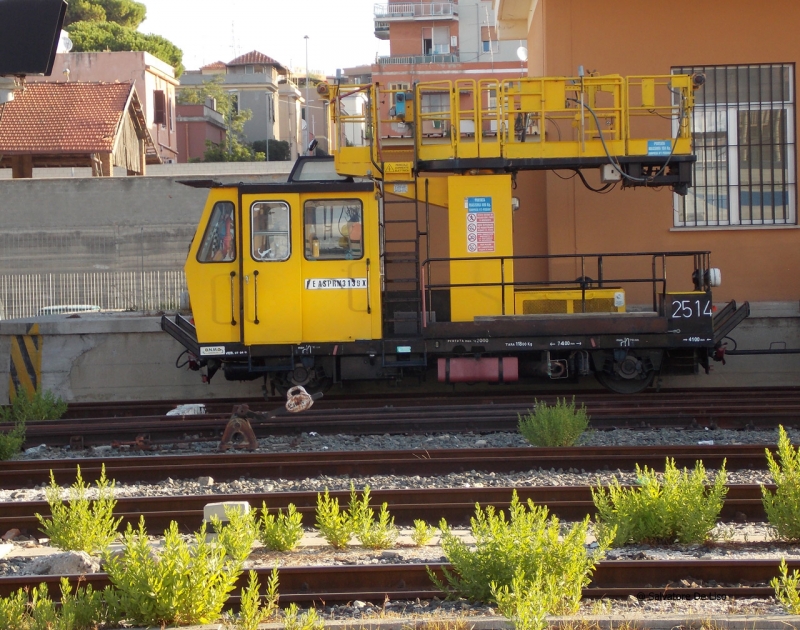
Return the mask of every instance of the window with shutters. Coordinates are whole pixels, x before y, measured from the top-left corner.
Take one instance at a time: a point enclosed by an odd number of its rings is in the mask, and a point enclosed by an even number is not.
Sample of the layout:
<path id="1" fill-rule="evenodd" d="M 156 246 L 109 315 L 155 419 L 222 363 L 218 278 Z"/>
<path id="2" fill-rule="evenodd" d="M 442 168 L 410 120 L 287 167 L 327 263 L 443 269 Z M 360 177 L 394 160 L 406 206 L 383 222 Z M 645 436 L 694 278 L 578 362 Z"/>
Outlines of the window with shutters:
<path id="1" fill-rule="evenodd" d="M 154 108 L 153 123 L 159 125 L 166 126 L 167 118 L 167 104 L 165 92 L 162 90 L 154 90 Z"/>

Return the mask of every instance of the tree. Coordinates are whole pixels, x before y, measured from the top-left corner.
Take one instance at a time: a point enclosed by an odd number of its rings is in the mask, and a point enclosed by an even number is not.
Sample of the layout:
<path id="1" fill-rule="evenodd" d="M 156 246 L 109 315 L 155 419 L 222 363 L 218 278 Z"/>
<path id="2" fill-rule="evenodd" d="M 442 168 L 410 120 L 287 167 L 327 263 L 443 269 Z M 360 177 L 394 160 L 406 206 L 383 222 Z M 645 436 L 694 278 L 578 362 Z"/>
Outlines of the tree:
<path id="1" fill-rule="evenodd" d="M 70 0 L 64 23 L 72 41 L 74 52 L 115 51 L 146 51 L 174 66 L 176 77 L 183 73 L 182 51 L 170 41 L 158 35 L 140 33 L 136 30 L 146 16 L 146 5 L 134 0 Z"/>
<path id="2" fill-rule="evenodd" d="M 286 141 L 282 141 L 274 139 L 269 139 L 269 155 L 267 156 L 269 161 L 287 161 L 291 159 L 291 152 L 289 143 Z M 262 140 L 257 140 L 252 143 L 254 151 L 266 154 L 266 142 Z"/>

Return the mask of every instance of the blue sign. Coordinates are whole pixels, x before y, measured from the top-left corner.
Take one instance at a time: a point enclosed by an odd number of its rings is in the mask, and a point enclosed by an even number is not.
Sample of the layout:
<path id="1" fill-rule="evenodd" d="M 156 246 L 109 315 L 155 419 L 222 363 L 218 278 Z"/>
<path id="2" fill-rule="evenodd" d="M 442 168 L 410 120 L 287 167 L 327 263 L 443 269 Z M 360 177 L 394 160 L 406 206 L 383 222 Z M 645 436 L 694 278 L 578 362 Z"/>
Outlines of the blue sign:
<path id="1" fill-rule="evenodd" d="M 658 140 L 656 141 L 650 140 L 647 142 L 648 156 L 670 156 L 672 152 L 672 141 L 666 140 Z"/>
<path id="2" fill-rule="evenodd" d="M 479 213 L 492 212 L 492 197 L 465 197 L 465 205 L 469 213 Z"/>

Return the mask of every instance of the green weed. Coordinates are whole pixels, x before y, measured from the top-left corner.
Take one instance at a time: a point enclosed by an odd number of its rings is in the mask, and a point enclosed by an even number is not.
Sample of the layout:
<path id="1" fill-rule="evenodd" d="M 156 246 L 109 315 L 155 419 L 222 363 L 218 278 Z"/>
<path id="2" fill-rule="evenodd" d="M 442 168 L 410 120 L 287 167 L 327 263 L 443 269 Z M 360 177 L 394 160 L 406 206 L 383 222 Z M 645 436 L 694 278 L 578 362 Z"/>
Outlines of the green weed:
<path id="1" fill-rule="evenodd" d="M 107 573 L 115 589 L 106 596 L 115 618 L 143 625 L 180 624 L 188 625 L 210 623 L 217 619 L 241 572 L 242 564 L 238 559 L 229 557 L 223 545 L 207 541 L 205 523 L 189 543 L 182 540 L 175 522 L 165 531 L 163 547 L 157 552 L 151 548 L 142 518 L 136 531 L 129 525 L 123 537 L 124 551 L 120 556 L 106 554 L 104 560 Z"/>
<path id="2" fill-rule="evenodd" d="M 518 428 L 523 437 L 531 444 L 541 447 L 561 447 L 574 445 L 587 428 L 590 418 L 583 404 L 576 409 L 574 396 L 572 402 L 567 404 L 565 399 L 556 399 L 556 405 L 548 405 L 543 401 L 535 400 L 533 409 L 524 415 L 518 415 Z"/>
<path id="3" fill-rule="evenodd" d="M 477 601 L 493 601 L 492 590 L 499 592 L 505 587 L 513 587 L 514 577 L 543 575 L 554 584 L 558 598 L 549 611 L 553 613 L 570 613 L 576 611 L 581 597 L 581 589 L 588 583 L 596 562 L 603 556 L 608 546 L 608 539 L 599 539 L 597 549 L 588 555 L 584 545 L 589 522 L 589 518 L 568 528 L 563 528 L 556 517 L 550 517 L 546 506 L 535 506 L 532 501 L 522 504 L 514 491 L 508 511 L 508 520 L 503 511 L 496 511 L 491 505 L 484 510 L 477 504 L 475 514 L 471 521 L 471 531 L 475 542 L 472 547 L 452 533 L 444 518 L 440 525 L 442 550 L 455 571 L 445 571 L 446 584 L 429 571 L 432 580 L 442 590 Z"/>
<path id="4" fill-rule="evenodd" d="M 662 482 L 653 469 L 636 467 L 639 488 L 622 488 L 616 479 L 607 487 L 599 486 L 591 490 L 597 512 L 596 527 L 599 537 L 608 536 L 613 529 L 616 534 L 611 538 L 613 547 L 631 542 L 671 543 L 676 541 L 685 544 L 702 542 L 708 538 L 717 521 L 727 491 L 725 461 L 711 486 L 707 486 L 707 473 L 699 460 L 691 473 L 686 469 L 678 470 L 673 459 L 667 458 Z"/>
<path id="5" fill-rule="evenodd" d="M 293 504 L 288 505 L 286 513 L 279 509 L 276 515 L 269 514 L 265 501 L 262 505 L 262 516 L 258 524 L 258 538 L 268 550 L 279 551 L 290 551 L 296 548 L 303 536 L 302 514 L 298 512 Z"/>
<path id="6" fill-rule="evenodd" d="M 116 502 L 114 495 L 115 482 L 107 480 L 103 464 L 100 478 L 96 483 L 97 499 L 88 499 L 89 484 L 85 483 L 81 475 L 80 466 L 77 467 L 76 482 L 69 488 L 69 499 L 66 505 L 62 502 L 60 486 L 56 483 L 52 470 L 50 484 L 45 490 L 46 497 L 52 516 L 48 519 L 39 514 L 35 514 L 45 535 L 50 538 L 51 544 L 59 549 L 83 551 L 92 554 L 104 551 L 116 537 L 121 518 L 114 519 L 113 512 Z"/>
<path id="7" fill-rule="evenodd" d="M 773 527 L 778 538 L 789 541 L 800 540 L 800 456 L 797 450 L 792 445 L 784 428 L 780 425 L 779 429 L 777 461 L 767 448 L 766 455 L 768 466 L 777 487 L 774 494 L 762 485 L 762 500 L 769 523 Z"/>
<path id="8" fill-rule="evenodd" d="M 317 493 L 316 527 L 325 540 L 336 549 L 342 549 L 347 546 L 354 532 L 354 524 L 350 515 L 347 511 L 341 511 L 338 499 L 330 497 L 327 488 L 324 494 Z"/>

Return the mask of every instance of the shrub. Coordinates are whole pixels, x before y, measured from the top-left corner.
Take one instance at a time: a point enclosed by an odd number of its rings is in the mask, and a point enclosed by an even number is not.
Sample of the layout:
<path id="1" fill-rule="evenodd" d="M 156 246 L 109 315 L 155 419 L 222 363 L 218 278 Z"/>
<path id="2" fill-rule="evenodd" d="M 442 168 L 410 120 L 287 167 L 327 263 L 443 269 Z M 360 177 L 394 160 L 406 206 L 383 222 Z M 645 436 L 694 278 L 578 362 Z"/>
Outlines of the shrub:
<path id="1" fill-rule="evenodd" d="M 57 627 L 61 630 L 93 630 L 101 623 L 107 620 L 105 601 L 102 591 L 94 591 L 90 584 L 84 588 L 76 587 L 74 594 L 66 577 L 62 577 L 60 585 L 61 595 L 61 606 L 60 613 L 61 625 Z"/>
<path id="2" fill-rule="evenodd" d="M 223 523 L 216 515 L 211 518 L 212 527 L 217 535 L 217 539 L 224 549 L 227 557 L 240 564 L 244 563 L 251 551 L 257 535 L 257 527 L 253 512 L 249 511 L 245 512 L 234 506 L 225 506 L 224 510 L 227 521 Z"/>
<path id="3" fill-rule="evenodd" d="M 766 453 L 768 466 L 777 487 L 774 494 L 762 485 L 762 500 L 768 520 L 778 537 L 785 540 L 800 540 L 800 456 L 797 451 L 792 445 L 784 428 L 780 425 L 779 429 L 777 461 L 767 448 Z"/>
<path id="4" fill-rule="evenodd" d="M 20 452 L 21 448 L 25 441 L 26 429 L 24 421 L 15 421 L 14 427 L 9 431 L 5 433 L 0 432 L 0 461 L 7 460 L 11 458 Z"/>
<path id="5" fill-rule="evenodd" d="M 27 615 L 28 595 L 24 590 L 21 589 L 16 591 L 7 597 L 0 598 L 0 628 L 8 630 L 27 630 L 29 619 Z"/>
<path id="6" fill-rule="evenodd" d="M 163 546 L 157 554 L 150 546 L 142 518 L 136 531 L 129 524 L 124 536 L 124 551 L 117 557 L 107 553 L 104 558 L 106 570 L 115 589 L 106 596 L 115 618 L 125 619 L 134 624 L 154 625 L 175 623 L 187 625 L 211 623 L 219 616 L 228 595 L 234 588 L 243 564 L 236 559 L 228 557 L 223 545 L 207 542 L 205 523 L 190 544 L 182 540 L 175 522 L 165 531 Z"/>
<path id="7" fill-rule="evenodd" d="M 370 490 L 369 485 L 365 486 L 360 499 L 351 484 L 351 490 L 349 514 L 353 525 L 355 535 L 364 547 L 371 549 L 386 549 L 394 546 L 398 535 L 398 531 L 394 524 L 394 518 L 389 515 L 387 503 L 383 502 L 377 522 L 374 516 L 374 511 L 369 507 L 370 499 Z"/>
<path id="8" fill-rule="evenodd" d="M 262 516 L 258 524 L 258 538 L 267 549 L 275 551 L 290 551 L 296 548 L 303 535 L 302 514 L 298 512 L 293 504 L 288 505 L 286 513 L 279 509 L 276 515 L 269 514 L 265 501 L 262 505 Z"/>
<path id="9" fill-rule="evenodd" d="M 567 404 L 565 399 L 556 399 L 556 404 L 548 406 L 544 401 L 535 401 L 533 410 L 529 410 L 524 416 L 518 415 L 519 422 L 518 427 L 521 434 L 531 444 L 542 447 L 558 447 L 574 445 L 583 432 L 588 428 L 589 417 L 583 404 L 576 410 L 574 396 L 572 402 Z"/>
<path id="10" fill-rule="evenodd" d="M 240 613 L 236 625 L 237 630 L 256 630 L 261 622 L 267 620 L 276 612 L 279 597 L 278 592 L 278 569 L 274 567 L 268 581 L 265 605 L 261 604 L 261 597 L 259 593 L 259 584 L 256 572 L 250 570 L 248 586 L 242 589 L 240 607 Z"/>
<path id="11" fill-rule="evenodd" d="M 31 421 L 52 420 L 60 419 L 67 410 L 67 403 L 47 389 L 44 393 L 38 388 L 35 393 L 30 394 L 22 387 L 17 387 L 16 395 L 10 407 L 0 407 L 0 420 L 26 423 Z"/>
<path id="12" fill-rule="evenodd" d="M 707 539 L 717 520 L 727 491 L 725 461 L 711 486 L 707 486 L 707 473 L 699 460 L 691 474 L 686 468 L 679 472 L 672 458 L 667 458 L 662 483 L 653 469 L 636 467 L 640 488 L 622 488 L 616 479 L 607 487 L 599 486 L 591 490 L 597 513 L 596 519 L 598 536 L 609 536 L 615 547 L 631 542 L 671 543 L 675 541 L 683 543 L 697 543 Z M 612 529 L 616 533 L 611 537 Z"/>
<path id="13" fill-rule="evenodd" d="M 318 617 L 316 609 L 312 608 L 308 609 L 305 613 L 300 614 L 297 604 L 293 603 L 284 611 L 284 630 L 324 630 L 324 621 Z"/>
<path id="14" fill-rule="evenodd" d="M 788 568 L 784 558 L 782 558 L 780 568 L 780 577 L 776 577 L 771 580 L 770 584 L 775 590 L 775 596 L 778 601 L 789 614 L 796 615 L 800 614 L 800 593 L 797 591 L 800 586 L 800 571 L 795 569 L 790 576 L 788 573 Z"/>
<path id="15" fill-rule="evenodd" d="M 531 500 L 522 505 L 514 491 L 506 520 L 503 510 L 497 512 L 491 505 L 484 510 L 477 504 L 475 515 L 471 520 L 471 531 L 475 542 L 473 548 L 451 532 L 444 518 L 440 525 L 443 552 L 452 565 L 455 572 L 445 570 L 446 584 L 429 571 L 432 580 L 442 590 L 474 600 L 492 601 L 492 592 L 499 593 L 505 587 L 513 587 L 513 577 L 545 575 L 552 584 L 556 595 L 548 612 L 559 614 L 575 612 L 580 602 L 582 588 L 588 583 L 596 562 L 603 556 L 608 545 L 606 540 L 599 540 L 597 549 L 588 555 L 584 546 L 589 522 L 589 517 L 562 532 L 562 527 L 557 517 L 549 517 L 546 506 L 535 506 Z"/>
<path id="16" fill-rule="evenodd" d="M 52 545 L 60 549 L 84 551 L 91 554 L 103 551 L 116 537 L 121 518 L 113 519 L 113 510 L 116 504 L 114 497 L 114 481 L 108 482 L 103 464 L 100 479 L 96 482 L 97 498 L 91 501 L 86 494 L 90 486 L 83 481 L 79 465 L 77 468 L 76 481 L 69 489 L 69 499 L 66 505 L 61 501 L 61 487 L 56 483 L 52 470 L 50 485 L 45 492 L 52 516 L 49 520 L 37 513 L 36 516 L 42 526 L 42 530 L 50 539 Z"/>
<path id="17" fill-rule="evenodd" d="M 354 532 L 354 526 L 351 516 L 347 511 L 343 512 L 340 509 L 338 499 L 330 497 L 327 488 L 323 496 L 318 492 L 316 512 L 316 527 L 325 540 L 332 546 L 337 549 L 345 548 L 349 542 Z"/>
<path id="18" fill-rule="evenodd" d="M 546 619 L 548 611 L 557 606 L 558 601 L 553 580 L 546 576 L 539 570 L 533 578 L 526 577 L 523 571 L 518 569 L 513 578 L 510 586 L 499 587 L 495 582 L 491 584 L 492 597 L 497 601 L 498 610 L 500 614 L 509 619 L 516 630 L 545 630 L 549 625 Z"/>
<path id="19" fill-rule="evenodd" d="M 438 531 L 436 527 L 430 526 L 423 520 L 417 519 L 413 521 L 414 529 L 411 535 L 412 540 L 416 546 L 424 546 L 430 542 L 437 531 Z"/>

